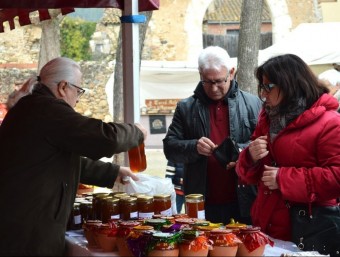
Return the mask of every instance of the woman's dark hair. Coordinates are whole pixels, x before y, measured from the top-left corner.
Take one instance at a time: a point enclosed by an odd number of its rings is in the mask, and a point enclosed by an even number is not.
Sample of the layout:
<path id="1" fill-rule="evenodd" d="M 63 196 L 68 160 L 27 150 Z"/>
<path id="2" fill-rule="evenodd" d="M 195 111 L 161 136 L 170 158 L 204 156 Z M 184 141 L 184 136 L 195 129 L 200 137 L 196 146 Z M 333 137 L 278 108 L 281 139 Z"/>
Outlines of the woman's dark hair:
<path id="1" fill-rule="evenodd" d="M 263 75 L 272 83 L 276 84 L 283 95 L 283 99 L 279 107 L 279 113 L 282 114 L 286 113 L 293 109 L 297 106 L 298 102 L 301 98 L 306 100 L 306 109 L 310 108 L 317 99 L 324 93 L 328 93 L 329 89 L 321 83 L 306 63 L 298 56 L 291 54 L 287 54 L 279 56 L 273 57 L 268 60 L 257 68 L 255 70 L 255 74 L 260 86 L 263 82 Z M 260 87 L 258 85 L 258 95 L 261 97 Z"/>

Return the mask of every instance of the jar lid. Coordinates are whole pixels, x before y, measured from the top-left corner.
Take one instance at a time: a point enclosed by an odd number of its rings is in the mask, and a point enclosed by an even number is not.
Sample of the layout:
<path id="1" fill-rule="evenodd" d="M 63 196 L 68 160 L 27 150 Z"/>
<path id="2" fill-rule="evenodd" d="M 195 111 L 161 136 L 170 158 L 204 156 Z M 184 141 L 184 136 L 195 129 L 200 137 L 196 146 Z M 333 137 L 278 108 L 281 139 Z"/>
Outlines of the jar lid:
<path id="1" fill-rule="evenodd" d="M 232 233 L 232 230 L 230 229 L 214 229 L 210 231 L 210 234 L 227 234 Z"/>
<path id="2" fill-rule="evenodd" d="M 153 196 L 145 195 L 139 195 L 141 196 L 137 196 L 137 201 L 140 202 L 144 202 L 151 201 L 155 198 Z"/>
<path id="3" fill-rule="evenodd" d="M 128 197 L 130 196 L 126 193 L 120 193 L 118 194 L 114 194 L 113 197 L 116 198 L 120 199 L 123 198 Z"/>
<path id="4" fill-rule="evenodd" d="M 173 233 L 163 232 L 155 232 L 157 233 L 153 233 L 153 237 L 156 238 L 160 238 L 158 239 L 165 238 L 169 238 L 174 236 L 174 235 Z"/>
<path id="5" fill-rule="evenodd" d="M 133 197 L 124 197 L 118 200 L 121 202 L 124 203 L 136 203 L 137 202 L 137 198 Z"/>
<path id="6" fill-rule="evenodd" d="M 113 197 L 109 198 L 105 198 L 105 199 L 107 202 L 112 204 L 113 203 L 117 203 L 118 204 L 120 200 L 121 199 L 115 198 L 111 198 Z"/>
<path id="7" fill-rule="evenodd" d="M 158 195 L 154 195 L 154 199 L 170 199 L 170 195 L 168 194 L 156 194 Z"/>
<path id="8" fill-rule="evenodd" d="M 143 225 L 139 225 L 133 228 L 133 229 L 137 231 L 149 231 L 154 229 L 154 228 L 153 226 Z"/>
<path id="9" fill-rule="evenodd" d="M 166 222 L 166 220 L 164 219 L 147 219 L 149 220 L 145 220 L 146 225 L 147 224 L 152 224 L 150 225 L 155 224 L 165 224 Z"/>
<path id="10" fill-rule="evenodd" d="M 247 227 L 240 228 L 240 232 L 247 233 L 252 233 L 260 231 L 260 227 L 247 226 Z"/>
<path id="11" fill-rule="evenodd" d="M 186 195 L 185 198 L 185 199 L 198 200 L 203 200 L 203 195 L 201 194 L 188 194 L 190 195 Z"/>

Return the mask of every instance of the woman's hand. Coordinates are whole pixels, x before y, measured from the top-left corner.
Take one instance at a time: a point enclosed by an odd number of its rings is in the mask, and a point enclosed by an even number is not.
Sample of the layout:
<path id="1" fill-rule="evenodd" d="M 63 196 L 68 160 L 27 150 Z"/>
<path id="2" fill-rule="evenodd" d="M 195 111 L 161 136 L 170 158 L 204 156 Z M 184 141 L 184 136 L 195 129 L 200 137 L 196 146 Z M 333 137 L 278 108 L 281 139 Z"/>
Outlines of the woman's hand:
<path id="1" fill-rule="evenodd" d="M 267 136 L 260 136 L 249 144 L 249 148 L 248 148 L 250 155 L 253 160 L 254 163 L 268 155 L 269 151 L 267 149 Z"/>
<path id="2" fill-rule="evenodd" d="M 279 168 L 277 167 L 270 166 L 264 165 L 264 170 L 262 178 L 262 180 L 265 186 L 267 186 L 270 190 L 274 190 L 279 188 L 278 186 L 277 179 L 277 175 Z"/>
<path id="3" fill-rule="evenodd" d="M 136 175 L 136 174 L 131 171 L 129 167 L 120 166 L 119 172 L 117 177 L 116 180 L 116 181 L 120 183 L 125 184 L 129 183 L 129 178 L 127 177 L 131 177 L 134 181 L 138 181 L 139 179 Z"/>

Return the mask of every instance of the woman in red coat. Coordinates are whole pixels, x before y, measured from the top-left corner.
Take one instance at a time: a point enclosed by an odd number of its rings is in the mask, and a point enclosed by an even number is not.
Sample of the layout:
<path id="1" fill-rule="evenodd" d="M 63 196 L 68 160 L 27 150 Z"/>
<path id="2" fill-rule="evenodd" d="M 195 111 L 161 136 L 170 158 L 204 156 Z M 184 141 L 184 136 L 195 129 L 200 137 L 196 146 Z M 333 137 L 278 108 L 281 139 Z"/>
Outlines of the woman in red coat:
<path id="1" fill-rule="evenodd" d="M 338 102 L 334 97 L 328 94 L 328 89 L 320 83 L 307 64 L 297 56 L 290 54 L 271 58 L 256 69 L 255 74 L 259 83 L 258 92 L 263 101 L 263 108 L 259 116 L 258 123 L 249 146 L 241 152 L 237 166 L 237 172 L 241 179 L 250 184 L 258 184 L 258 195 L 252 207 L 251 213 L 253 224 L 261 227 L 262 231 L 273 237 L 278 239 L 291 241 L 291 223 L 289 211 L 289 206 L 302 205 L 311 211 L 314 206 L 338 206 L 337 199 L 340 195 L 340 116 L 337 112 Z"/>

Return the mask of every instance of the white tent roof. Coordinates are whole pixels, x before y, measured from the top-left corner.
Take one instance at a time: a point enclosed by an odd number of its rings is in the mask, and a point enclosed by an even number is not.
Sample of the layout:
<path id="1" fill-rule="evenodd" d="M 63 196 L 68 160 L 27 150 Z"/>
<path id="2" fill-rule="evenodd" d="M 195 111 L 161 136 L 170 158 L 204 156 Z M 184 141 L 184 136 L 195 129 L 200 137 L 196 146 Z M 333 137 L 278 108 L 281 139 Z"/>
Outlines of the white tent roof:
<path id="1" fill-rule="evenodd" d="M 340 62 L 340 22 L 331 22 L 327 23 L 302 23 L 291 32 L 286 38 L 275 44 L 259 52 L 259 64 L 263 63 L 271 57 L 283 54 L 291 53 L 300 56 L 308 65 L 327 64 Z"/>

